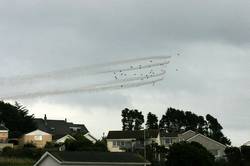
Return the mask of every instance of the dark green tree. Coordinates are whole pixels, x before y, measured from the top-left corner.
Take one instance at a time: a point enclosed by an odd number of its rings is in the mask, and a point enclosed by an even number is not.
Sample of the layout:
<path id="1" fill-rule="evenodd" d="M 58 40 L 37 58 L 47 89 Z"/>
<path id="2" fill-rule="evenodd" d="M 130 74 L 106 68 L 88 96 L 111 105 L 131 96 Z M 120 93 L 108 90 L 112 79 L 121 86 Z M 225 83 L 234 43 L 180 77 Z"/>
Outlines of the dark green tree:
<path id="1" fill-rule="evenodd" d="M 235 147 L 228 147 L 225 149 L 225 153 L 228 161 L 228 165 L 231 166 L 241 166 L 241 152 L 239 148 Z"/>
<path id="2" fill-rule="evenodd" d="M 189 111 L 184 112 L 184 111 L 172 108 L 168 108 L 166 112 L 162 117 L 159 124 L 159 128 L 163 131 L 172 132 L 177 132 L 191 130 L 198 132 L 207 136 L 225 145 L 230 145 L 231 143 L 230 141 L 227 137 L 226 138 L 222 132 L 222 126 L 218 123 L 217 119 L 208 114 L 206 117 L 206 121 L 203 116 L 199 116 Z"/>
<path id="3" fill-rule="evenodd" d="M 159 128 L 158 123 L 158 119 L 156 115 L 151 113 L 150 111 L 147 116 L 147 120 L 146 125 L 147 129 L 158 129 Z"/>
<path id="4" fill-rule="evenodd" d="M 122 109 L 122 121 L 123 127 L 121 128 L 125 131 L 126 130 L 131 130 L 129 131 L 136 130 L 140 130 L 142 127 L 143 122 L 144 124 L 144 115 L 143 117 L 142 112 L 139 112 L 139 111 L 135 109 L 136 110 L 131 110 L 127 108 L 126 107 L 123 111 Z"/>
<path id="5" fill-rule="evenodd" d="M 166 112 L 162 117 L 159 124 L 160 129 L 169 132 L 180 132 L 181 130 L 185 125 L 185 116 L 184 112 L 173 108 L 168 108 Z"/>
<path id="6" fill-rule="evenodd" d="M 67 151 L 107 151 L 106 142 L 103 140 L 99 140 L 95 143 L 93 143 L 82 135 L 83 134 L 78 133 L 76 134 L 75 134 L 72 136 L 76 139 L 75 140 L 71 139 L 67 139 L 65 142 L 65 147 Z"/>
<path id="7" fill-rule="evenodd" d="M 23 134 L 34 130 L 35 128 L 36 130 L 36 125 L 34 121 L 34 116 L 32 115 L 28 115 L 28 111 L 25 107 L 20 104 L 16 102 L 15 105 L 11 105 L 11 104 L 0 101 L 0 122 L 3 122 L 5 125 L 9 130 L 9 136 L 10 138 L 19 137 Z"/>
<path id="8" fill-rule="evenodd" d="M 241 149 L 241 153 L 242 159 L 245 165 L 250 165 L 250 146 L 241 146 L 240 149 Z"/>
<path id="9" fill-rule="evenodd" d="M 200 144 L 195 142 L 190 143 L 184 142 L 179 142 L 181 143 L 176 143 L 170 146 L 167 156 L 166 166 L 214 166 L 215 162 L 214 161 L 214 157 L 211 153 L 207 151 L 207 149 Z"/>
<path id="10" fill-rule="evenodd" d="M 231 142 L 227 137 L 226 138 L 222 132 L 223 127 L 218 123 L 217 119 L 212 116 L 209 114 L 206 115 L 206 116 L 208 132 L 207 135 L 208 136 L 213 139 L 221 143 L 226 145 L 230 145 L 231 143 Z"/>

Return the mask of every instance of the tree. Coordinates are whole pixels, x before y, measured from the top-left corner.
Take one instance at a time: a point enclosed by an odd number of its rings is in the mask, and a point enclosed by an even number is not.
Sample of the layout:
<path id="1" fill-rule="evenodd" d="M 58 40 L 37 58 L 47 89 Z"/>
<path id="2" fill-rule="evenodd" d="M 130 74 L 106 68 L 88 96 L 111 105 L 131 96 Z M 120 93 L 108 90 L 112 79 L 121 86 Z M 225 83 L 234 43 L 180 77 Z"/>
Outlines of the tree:
<path id="1" fill-rule="evenodd" d="M 15 105 L 12 105 L 8 103 L 4 103 L 3 101 L 0 101 L 0 122 L 3 122 L 8 129 L 10 130 L 9 133 L 9 137 L 13 138 L 14 137 L 19 137 L 25 133 L 32 131 L 36 129 L 36 125 L 34 121 L 34 115 L 28 115 L 28 111 L 25 107 L 20 104 L 16 102 Z"/>
<path id="2" fill-rule="evenodd" d="M 229 165 L 230 166 L 240 166 L 241 164 L 241 152 L 239 148 L 235 147 L 227 147 L 225 150 L 225 154 L 226 154 Z"/>
<path id="3" fill-rule="evenodd" d="M 128 130 L 130 131 L 135 130 L 139 130 L 143 127 L 141 126 L 144 122 L 144 115 L 143 117 L 142 112 L 139 112 L 139 111 L 135 109 L 136 110 L 129 110 L 128 108 L 124 108 L 126 109 L 122 110 L 122 121 L 123 127 L 121 128 L 125 131 Z"/>
<path id="4" fill-rule="evenodd" d="M 166 112 L 162 117 L 159 124 L 159 128 L 164 131 L 169 132 L 178 132 L 192 130 L 198 132 L 211 138 L 225 145 L 229 145 L 231 144 L 230 140 L 226 137 L 224 135 L 222 132 L 222 126 L 218 123 L 217 119 L 208 114 L 206 117 L 206 121 L 203 116 L 199 116 L 189 111 L 184 112 L 184 111 L 172 108 L 168 108 Z"/>
<path id="5" fill-rule="evenodd" d="M 163 115 L 159 125 L 162 130 L 169 132 L 180 132 L 185 123 L 185 116 L 184 112 L 170 107 L 171 108 L 168 108 L 165 114 L 166 115 Z"/>
<path id="6" fill-rule="evenodd" d="M 107 149 L 106 144 L 104 140 L 99 141 L 99 140 L 95 143 L 93 143 L 82 135 L 83 134 L 78 133 L 72 136 L 76 139 L 75 140 L 71 139 L 67 139 L 65 142 L 65 147 L 67 151 L 107 151 Z"/>
<path id="7" fill-rule="evenodd" d="M 247 161 L 249 165 L 250 163 L 250 146 L 243 146 L 245 145 L 241 146 L 240 150 L 241 149 L 242 158 L 246 163 Z"/>
<path id="8" fill-rule="evenodd" d="M 209 114 L 206 115 L 206 116 L 208 131 L 208 133 L 207 133 L 209 137 L 221 143 L 226 145 L 230 145 L 231 143 L 231 141 L 226 137 L 224 135 L 221 130 L 224 128 L 218 123 L 217 119 L 212 116 Z"/>
<path id="9" fill-rule="evenodd" d="M 147 120 L 146 125 L 147 129 L 158 129 L 159 128 L 158 123 L 158 119 L 156 115 L 151 113 L 150 111 L 147 116 Z"/>
<path id="10" fill-rule="evenodd" d="M 174 143 L 174 144 L 170 146 L 167 156 L 166 166 L 212 166 L 216 163 L 214 161 L 214 157 L 209 151 L 208 153 L 207 149 L 200 144 L 196 142 L 190 142 L 192 143 L 185 142 L 182 142 L 178 143 Z"/>

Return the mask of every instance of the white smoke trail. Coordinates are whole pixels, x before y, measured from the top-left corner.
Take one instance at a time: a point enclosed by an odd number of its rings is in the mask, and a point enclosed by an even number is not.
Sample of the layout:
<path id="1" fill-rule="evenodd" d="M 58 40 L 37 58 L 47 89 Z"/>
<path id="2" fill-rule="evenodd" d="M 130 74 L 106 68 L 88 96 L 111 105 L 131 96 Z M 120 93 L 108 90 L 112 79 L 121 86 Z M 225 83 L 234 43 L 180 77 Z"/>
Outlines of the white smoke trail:
<path id="1" fill-rule="evenodd" d="M 56 79 L 69 77 L 73 77 L 79 75 L 92 75 L 108 73 L 116 72 L 121 71 L 131 71 L 141 69 L 165 65 L 169 63 L 169 61 L 165 61 L 158 63 L 154 63 L 153 61 L 156 60 L 165 60 L 171 58 L 171 56 L 156 56 L 154 57 L 148 57 L 132 59 L 120 61 L 106 63 L 93 65 L 89 66 L 83 66 L 66 69 L 55 71 L 45 73 L 30 75 L 24 75 L 7 78 L 2 77 L 1 79 L 0 77 L 0 85 L 18 85 L 36 81 L 44 80 L 49 79 Z M 152 61 L 153 64 L 134 66 L 136 67 L 131 68 L 129 67 L 125 68 L 113 69 L 105 69 L 105 67 L 115 66 L 119 65 L 123 65 L 129 63 L 142 62 L 147 60 L 148 61 Z"/>
<path id="2" fill-rule="evenodd" d="M 136 87 L 150 84 L 154 84 L 159 81 L 163 80 L 164 76 L 166 72 L 164 68 L 169 63 L 168 59 L 171 57 L 158 56 L 160 57 L 155 57 L 139 58 L 121 61 L 112 62 L 103 64 L 95 65 L 84 67 L 78 67 L 45 73 L 38 74 L 34 75 L 26 75 L 15 77 L 8 78 L 4 78 L 0 79 L 0 85 L 6 84 L 11 87 L 14 85 L 25 86 L 29 89 L 25 89 L 23 92 L 14 91 L 14 93 L 6 95 L 1 95 L 0 99 L 5 100 L 14 100 L 18 99 L 39 97 L 72 93 L 86 92 L 106 90 L 112 90 L 124 88 Z M 64 83 L 68 82 L 72 83 L 72 77 L 81 78 L 87 76 L 98 76 L 105 77 L 105 74 L 109 74 L 112 73 L 112 76 L 109 75 L 108 80 L 110 81 L 102 81 L 96 84 L 91 83 L 87 86 L 77 85 L 71 86 L 67 88 Z M 52 89 L 45 88 L 42 86 L 40 86 L 40 82 L 48 83 L 48 80 L 53 80 L 57 83 L 52 85 Z M 31 82 L 35 86 L 29 90 Z M 57 79 L 66 79 L 62 81 Z M 156 72 L 155 70 L 159 71 L 161 72 Z M 62 86 L 57 86 L 60 84 Z M 37 83 L 34 81 L 38 81 Z"/>
<path id="3" fill-rule="evenodd" d="M 62 90 L 47 91 L 37 92 L 33 92 L 24 94 L 20 94 L 11 96 L 2 97 L 1 100 L 12 100 L 23 99 L 32 98 L 49 96 L 53 96 L 65 94 L 79 93 L 84 92 L 98 91 L 109 90 L 121 89 L 128 88 L 136 87 L 145 85 L 154 84 L 158 82 L 163 80 L 163 77 L 160 78 L 147 81 L 139 82 L 135 82 L 124 84 L 120 83 L 116 84 L 109 84 L 111 83 L 102 84 L 91 86 L 81 87 L 72 89 Z"/>

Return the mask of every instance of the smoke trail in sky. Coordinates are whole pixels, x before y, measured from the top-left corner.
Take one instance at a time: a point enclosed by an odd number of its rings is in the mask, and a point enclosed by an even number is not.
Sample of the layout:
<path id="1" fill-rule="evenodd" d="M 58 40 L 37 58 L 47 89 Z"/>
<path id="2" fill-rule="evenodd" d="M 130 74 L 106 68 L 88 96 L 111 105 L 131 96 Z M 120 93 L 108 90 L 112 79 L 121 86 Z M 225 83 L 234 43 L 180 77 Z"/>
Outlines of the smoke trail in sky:
<path id="1" fill-rule="evenodd" d="M 10 93 L 1 94 L 1 88 L 0 91 L 0 99 L 5 100 L 14 100 L 18 99 L 39 97 L 72 93 L 86 92 L 106 90 L 111 90 L 135 87 L 151 84 L 153 85 L 157 82 L 162 81 L 166 72 L 165 68 L 170 61 L 169 60 L 170 56 L 160 56 L 156 57 L 139 58 L 121 61 L 100 64 L 96 65 L 77 67 L 44 73 L 31 75 L 24 75 L 15 77 L 7 78 L 0 78 L 0 85 L 10 87 L 15 87 L 14 92 Z M 86 83 L 86 79 L 92 81 L 92 83 Z M 53 80 L 53 84 L 48 86 L 51 80 Z M 78 84 L 76 85 L 76 81 Z"/>
<path id="2" fill-rule="evenodd" d="M 73 88 L 74 89 L 61 90 L 47 91 L 35 92 L 23 94 L 19 94 L 12 96 L 7 96 L 2 98 L 2 99 L 7 100 L 12 100 L 30 98 L 41 97 L 48 96 L 52 96 L 66 94 L 78 93 L 85 92 L 98 91 L 107 90 L 111 90 L 129 88 L 136 87 L 145 85 L 154 84 L 158 82 L 163 80 L 163 76 L 162 78 L 155 79 L 147 81 L 141 82 L 135 82 L 123 84 L 114 84 L 110 83 L 104 84 L 95 85 L 83 87 Z"/>
<path id="3" fill-rule="evenodd" d="M 138 58 L 120 61 L 105 63 L 88 66 L 82 66 L 65 69 L 61 70 L 43 73 L 30 75 L 22 75 L 8 78 L 0 77 L 0 85 L 10 85 L 30 82 L 34 81 L 38 81 L 46 79 L 55 79 L 75 76 L 80 75 L 90 75 L 99 74 L 110 73 L 120 71 L 128 71 L 142 69 L 157 66 L 165 65 L 169 63 L 169 61 L 165 61 L 170 58 L 172 57 L 170 56 L 156 56 L 154 57 L 150 57 Z M 133 66 L 133 68 L 124 68 L 106 69 L 111 67 L 113 67 L 111 66 L 124 65 L 129 63 L 133 63 L 140 62 L 142 63 L 146 61 L 152 61 L 152 64 L 143 65 Z M 162 61 L 159 63 L 153 61 L 160 61 L 158 60 Z"/>

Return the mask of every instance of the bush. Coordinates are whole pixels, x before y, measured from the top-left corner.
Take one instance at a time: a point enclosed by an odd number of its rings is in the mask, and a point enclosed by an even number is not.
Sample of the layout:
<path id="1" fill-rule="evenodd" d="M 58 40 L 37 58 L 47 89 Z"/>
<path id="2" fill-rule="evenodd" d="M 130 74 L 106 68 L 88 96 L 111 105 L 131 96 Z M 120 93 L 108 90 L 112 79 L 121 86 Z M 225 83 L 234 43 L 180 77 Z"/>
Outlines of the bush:
<path id="1" fill-rule="evenodd" d="M 26 145 L 25 143 L 23 147 L 26 148 L 36 148 L 36 146 L 32 143 L 26 143 Z"/>
<path id="2" fill-rule="evenodd" d="M 214 156 L 204 147 L 200 144 L 195 142 L 190 143 L 186 142 L 182 142 L 178 143 L 174 143 L 174 144 L 170 146 L 169 151 L 167 155 L 167 160 L 166 165 L 169 166 L 214 166 L 215 162 L 214 161 Z"/>
<path id="3" fill-rule="evenodd" d="M 4 148 L 2 152 L 2 156 L 7 157 L 25 158 L 35 159 L 39 159 L 45 151 L 43 149 L 31 148 L 26 148 L 28 147 L 23 148 L 19 148 L 15 149 L 7 147 L 5 148 Z"/>
<path id="4" fill-rule="evenodd" d="M 235 147 L 228 147 L 225 149 L 225 153 L 228 160 L 229 165 L 232 166 L 230 165 L 235 166 L 240 166 L 241 164 L 241 152 L 239 148 Z"/>
<path id="5" fill-rule="evenodd" d="M 4 147 L 2 151 L 2 155 L 5 156 L 10 156 L 13 152 L 14 151 L 13 148 L 9 147 Z"/>

